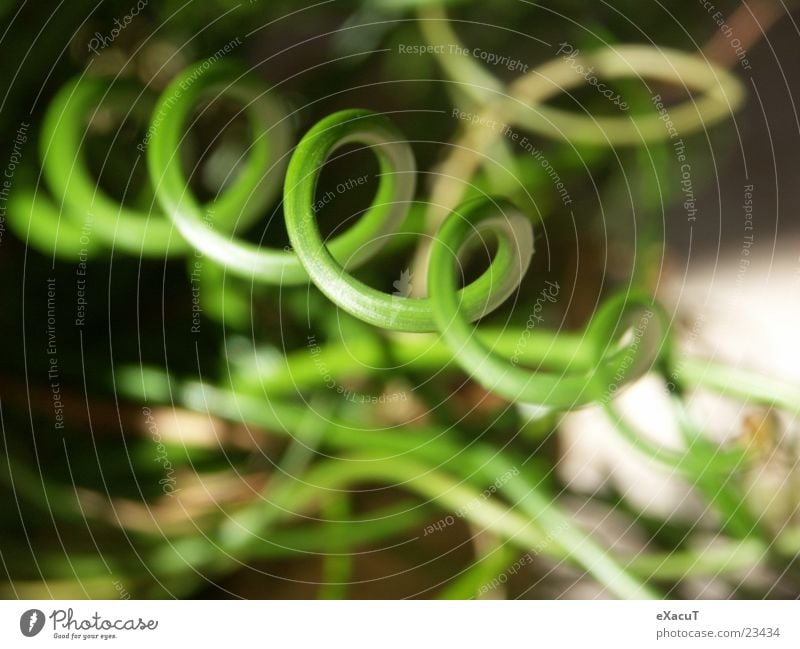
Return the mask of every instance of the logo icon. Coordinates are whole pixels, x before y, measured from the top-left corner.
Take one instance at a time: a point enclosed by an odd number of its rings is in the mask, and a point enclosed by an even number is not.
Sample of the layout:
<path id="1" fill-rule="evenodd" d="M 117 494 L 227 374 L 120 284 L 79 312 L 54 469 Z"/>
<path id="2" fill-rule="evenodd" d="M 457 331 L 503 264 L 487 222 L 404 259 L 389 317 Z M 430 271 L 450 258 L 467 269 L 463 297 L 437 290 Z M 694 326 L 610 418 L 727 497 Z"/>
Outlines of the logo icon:
<path id="1" fill-rule="evenodd" d="M 23 635 L 27 637 L 31 637 L 35 636 L 43 629 L 45 622 L 45 617 L 43 611 L 36 609 L 31 609 L 24 612 L 20 618 L 20 629 Z"/>
<path id="2" fill-rule="evenodd" d="M 412 273 L 408 268 L 402 271 L 399 279 L 393 282 L 393 286 L 396 290 L 392 294 L 393 297 L 401 297 L 406 298 L 410 296 L 412 291 Z"/>

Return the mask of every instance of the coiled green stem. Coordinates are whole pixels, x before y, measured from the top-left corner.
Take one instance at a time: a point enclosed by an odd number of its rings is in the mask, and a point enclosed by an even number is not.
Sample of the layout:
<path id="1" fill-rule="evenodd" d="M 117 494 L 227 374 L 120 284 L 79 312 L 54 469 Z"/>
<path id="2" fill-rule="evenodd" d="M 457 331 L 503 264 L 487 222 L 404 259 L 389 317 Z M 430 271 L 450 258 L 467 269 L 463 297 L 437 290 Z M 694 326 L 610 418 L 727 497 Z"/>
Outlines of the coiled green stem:
<path id="1" fill-rule="evenodd" d="M 221 66 L 207 72 L 171 102 L 172 97 L 186 80 L 177 78 L 164 94 L 156 111 L 164 117 L 153 129 L 148 159 L 152 182 L 160 203 L 183 235 L 195 248 L 233 273 L 269 284 L 300 284 L 308 282 L 308 274 L 292 251 L 268 249 L 231 238 L 211 228 L 201 207 L 188 189 L 179 158 L 176 154 L 189 112 L 201 97 L 214 89 L 226 93 L 235 91 L 242 85 L 249 89 L 248 76 L 232 77 L 230 68 Z M 330 251 L 348 267 L 355 267 L 373 255 L 385 240 L 382 236 L 393 231 L 402 219 L 414 194 L 415 182 L 415 166 L 410 147 L 388 120 L 364 113 L 345 113 L 330 117 L 318 126 L 316 132 L 324 132 L 326 156 L 308 161 L 308 146 L 295 152 L 292 158 L 295 170 L 302 167 L 304 174 L 287 176 L 287 186 L 293 181 L 310 188 L 309 210 L 314 204 L 313 195 L 317 175 L 328 153 L 348 143 L 358 141 L 374 147 L 380 162 L 381 175 L 375 199 L 358 224 L 328 243 Z M 282 179 L 282 167 L 273 165 L 260 172 L 274 179 Z M 246 96 L 253 101 L 264 97 L 262 92 Z M 340 128 L 329 130 L 330 124 L 339 124 Z M 218 207 L 215 202 L 213 209 L 215 219 Z M 324 146 L 319 139 L 314 144 Z"/>
<path id="2" fill-rule="evenodd" d="M 455 290 L 456 280 L 453 252 L 474 225 L 471 212 L 463 218 L 450 217 L 446 220 L 433 242 L 428 275 L 428 291 L 433 304 L 435 321 L 444 341 L 459 364 L 487 389 L 514 401 L 521 401 L 558 409 L 571 409 L 589 402 L 610 398 L 614 388 L 649 370 L 665 350 L 666 336 L 666 319 L 648 297 L 626 295 L 606 302 L 588 327 L 586 334 L 597 358 L 597 364 L 587 373 L 583 371 L 554 373 L 532 372 L 499 355 L 476 334 L 463 313 L 463 306 Z M 626 333 L 623 325 L 632 312 L 644 312 L 647 320 L 635 343 L 619 348 L 613 343 L 615 332 Z M 659 313 L 654 326 L 649 326 L 654 310 Z"/>
<path id="3" fill-rule="evenodd" d="M 193 248 L 182 235 L 197 229 L 189 226 L 175 234 L 172 221 L 157 209 L 134 209 L 119 202 L 102 191 L 90 171 L 84 152 L 88 122 L 104 108 L 124 118 L 146 121 L 140 113 L 144 91 L 137 89 L 129 82 L 116 82 L 81 75 L 59 91 L 46 112 L 40 137 L 40 152 L 44 176 L 53 194 L 53 202 L 40 191 L 26 189 L 15 193 L 11 207 L 13 226 L 33 242 L 61 257 L 73 260 L 79 253 L 89 258 L 103 249 L 115 248 L 133 255 L 159 257 L 185 254 Z M 200 67 L 190 68 L 166 90 L 151 117 L 146 135 L 136 147 L 138 151 L 151 150 L 159 144 L 160 124 L 175 115 L 170 109 L 174 105 L 191 108 L 198 91 L 208 90 L 225 79 L 227 95 L 243 103 L 249 119 L 252 141 L 246 161 L 236 177 L 209 206 L 197 207 L 216 227 L 228 232 L 251 223 L 274 198 L 280 183 L 284 155 L 288 146 L 288 128 L 282 111 L 260 82 L 250 77 L 239 79 L 232 73 L 239 66 L 223 64 L 203 74 Z M 175 164 L 174 172 L 181 174 L 180 131 L 176 131 L 170 155 Z M 275 170 L 265 176 L 264 169 Z"/>
<path id="4" fill-rule="evenodd" d="M 345 269 L 324 246 L 312 209 L 316 175 L 324 161 L 336 145 L 351 138 L 350 131 L 364 127 L 379 128 L 381 123 L 376 115 L 362 111 L 346 111 L 327 118 L 310 130 L 297 147 L 288 170 L 285 193 L 285 207 L 287 228 L 293 247 L 312 280 L 325 295 L 344 310 L 373 325 L 393 330 L 422 332 L 434 330 L 433 309 L 431 300 L 410 298 L 385 294 L 348 275 Z M 503 234 L 498 241 L 498 250 L 489 268 L 476 280 L 463 289 L 464 310 L 470 320 L 481 317 L 495 308 L 508 297 L 526 271 L 533 248 L 532 232 L 527 219 L 511 207 L 505 219 L 490 217 L 490 211 L 501 209 L 496 203 L 483 201 L 465 207 L 466 212 L 484 219 L 484 227 L 501 225 Z M 461 214 L 453 213 L 452 219 L 461 219 Z"/>

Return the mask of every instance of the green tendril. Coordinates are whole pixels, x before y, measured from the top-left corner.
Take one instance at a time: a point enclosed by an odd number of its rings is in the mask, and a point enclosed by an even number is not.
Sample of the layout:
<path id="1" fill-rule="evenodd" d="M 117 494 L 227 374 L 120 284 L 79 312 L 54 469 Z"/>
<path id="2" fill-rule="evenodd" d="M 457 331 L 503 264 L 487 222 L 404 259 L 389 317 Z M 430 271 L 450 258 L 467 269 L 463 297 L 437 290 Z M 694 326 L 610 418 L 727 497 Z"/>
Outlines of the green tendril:
<path id="1" fill-rule="evenodd" d="M 124 110 L 137 100 L 136 90 L 126 83 L 113 84 L 109 81 L 83 76 L 66 84 L 58 93 L 49 106 L 44 119 L 40 141 L 40 152 L 44 175 L 53 194 L 55 203 L 63 207 L 63 213 L 70 222 L 69 228 L 90 228 L 92 237 L 103 242 L 107 248 L 116 248 L 134 255 L 157 256 L 186 253 L 189 247 L 178 237 L 172 236 L 172 224 L 161 215 L 130 208 L 104 193 L 91 173 L 84 152 L 88 126 L 102 108 Z"/>
<path id="2" fill-rule="evenodd" d="M 410 298 L 383 293 L 350 276 L 345 269 L 325 247 L 312 209 L 316 172 L 307 173 L 306 168 L 319 169 L 331 150 L 348 137 L 349 132 L 363 120 L 370 124 L 379 117 L 363 111 L 349 111 L 331 116 L 310 130 L 297 147 L 290 163 L 285 190 L 285 205 L 287 229 L 294 249 L 315 285 L 340 308 L 366 322 L 385 329 L 413 332 L 434 331 L 434 305 L 429 298 Z M 484 225 L 505 234 L 498 239 L 498 248 L 490 266 L 480 277 L 459 292 L 463 300 L 466 317 L 472 320 L 482 317 L 500 305 L 513 291 L 526 271 L 533 249 L 532 233 L 528 220 L 512 206 L 486 200 L 464 207 L 465 214 L 484 221 Z M 458 220 L 462 215 L 455 211 L 451 217 Z"/>
<path id="3" fill-rule="evenodd" d="M 666 334 L 663 316 L 658 317 L 655 328 L 649 327 L 641 340 L 629 345 L 619 347 L 613 344 L 615 332 L 620 330 L 634 312 L 653 315 L 654 304 L 650 297 L 627 295 L 607 301 L 587 328 L 587 334 L 599 361 L 589 372 L 565 370 L 559 373 L 532 371 L 518 366 L 518 359 L 501 356 L 476 333 L 465 316 L 463 304 L 456 290 L 456 266 L 453 253 L 474 225 L 469 212 L 465 218 L 450 217 L 444 223 L 433 243 L 428 274 L 428 291 L 434 306 L 434 318 L 443 340 L 460 366 L 489 390 L 514 401 L 521 401 L 557 409 L 568 409 L 611 396 L 614 386 L 623 384 L 647 371 L 657 359 L 664 346 Z"/>
<path id="4" fill-rule="evenodd" d="M 290 160 L 284 187 L 284 208 L 287 231 L 296 257 L 292 258 L 305 281 L 311 280 L 329 297 L 335 275 L 341 275 L 371 258 L 387 241 L 386 235 L 393 233 L 406 216 L 414 196 L 416 183 L 416 166 L 411 149 L 397 128 L 386 118 L 366 110 L 353 109 L 338 112 L 323 119 L 310 129 L 297 146 Z M 324 242 L 317 226 L 314 206 L 318 177 L 326 161 L 337 149 L 352 143 L 367 145 L 376 155 L 379 162 L 379 185 L 372 203 L 355 225 L 329 242 Z"/>
<path id="5" fill-rule="evenodd" d="M 229 62 L 218 62 L 208 70 L 201 65 L 189 69 L 174 79 L 159 98 L 150 124 L 147 159 L 151 182 L 158 202 L 181 234 L 192 247 L 230 270 L 246 274 L 250 271 L 252 258 L 273 259 L 270 255 L 258 252 L 255 246 L 237 242 L 229 236 L 242 226 L 250 224 L 263 208 L 272 202 L 279 187 L 289 143 L 289 129 L 287 117 L 272 95 L 254 75 L 245 73 L 239 65 Z M 190 189 L 179 152 L 184 138 L 189 117 L 203 99 L 216 99 L 220 97 L 234 99 L 242 105 L 250 120 L 251 144 L 244 167 L 228 187 L 207 205 L 201 205 Z M 272 275 L 268 272 L 258 276 L 264 280 Z"/>

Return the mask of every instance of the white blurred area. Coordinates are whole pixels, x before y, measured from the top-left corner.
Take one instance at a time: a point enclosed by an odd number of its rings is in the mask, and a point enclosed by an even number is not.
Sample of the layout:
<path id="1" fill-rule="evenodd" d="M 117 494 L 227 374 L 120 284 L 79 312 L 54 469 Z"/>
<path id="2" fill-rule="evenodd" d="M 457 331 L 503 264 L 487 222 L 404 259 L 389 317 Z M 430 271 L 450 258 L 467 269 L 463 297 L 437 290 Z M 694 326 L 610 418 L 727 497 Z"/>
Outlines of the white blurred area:
<path id="1" fill-rule="evenodd" d="M 751 255 L 728 255 L 669 272 L 659 291 L 659 299 L 676 318 L 680 354 L 720 362 L 800 385 L 800 238 L 789 238 L 753 247 Z M 573 491 L 589 494 L 614 490 L 639 512 L 660 519 L 680 520 L 702 528 L 714 526 L 714 516 L 682 476 L 634 448 L 625 440 L 601 407 L 593 406 L 565 415 L 559 433 L 561 457 L 556 471 Z M 774 532 L 796 521 L 800 487 L 797 476 L 798 423 L 793 416 L 702 389 L 688 393 L 687 410 L 696 427 L 706 436 L 724 445 L 747 444 L 761 453 L 746 479 L 749 505 Z M 665 448 L 680 449 L 683 443 L 677 417 L 663 379 L 651 373 L 622 391 L 614 403 L 634 429 Z"/>

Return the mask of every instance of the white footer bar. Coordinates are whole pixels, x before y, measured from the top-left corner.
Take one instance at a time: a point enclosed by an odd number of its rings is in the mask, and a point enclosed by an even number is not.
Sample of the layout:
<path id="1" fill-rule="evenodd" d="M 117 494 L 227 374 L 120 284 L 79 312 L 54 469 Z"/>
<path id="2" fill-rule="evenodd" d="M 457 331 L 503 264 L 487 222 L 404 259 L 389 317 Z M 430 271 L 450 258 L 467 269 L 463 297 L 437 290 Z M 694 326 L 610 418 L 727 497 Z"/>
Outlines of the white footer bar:
<path id="1" fill-rule="evenodd" d="M 337 647 L 375 649 L 421 647 L 487 648 L 513 641 L 517 647 L 667 647 L 671 646 L 724 647 L 800 647 L 800 604 L 796 601 L 716 601 L 626 602 L 596 601 L 474 601 L 463 602 L 389 601 L 333 602 L 303 601 L 13 601 L 0 602 L 0 647 L 88 646 L 131 647 L 221 647 L 225 649 L 251 647 Z"/>

